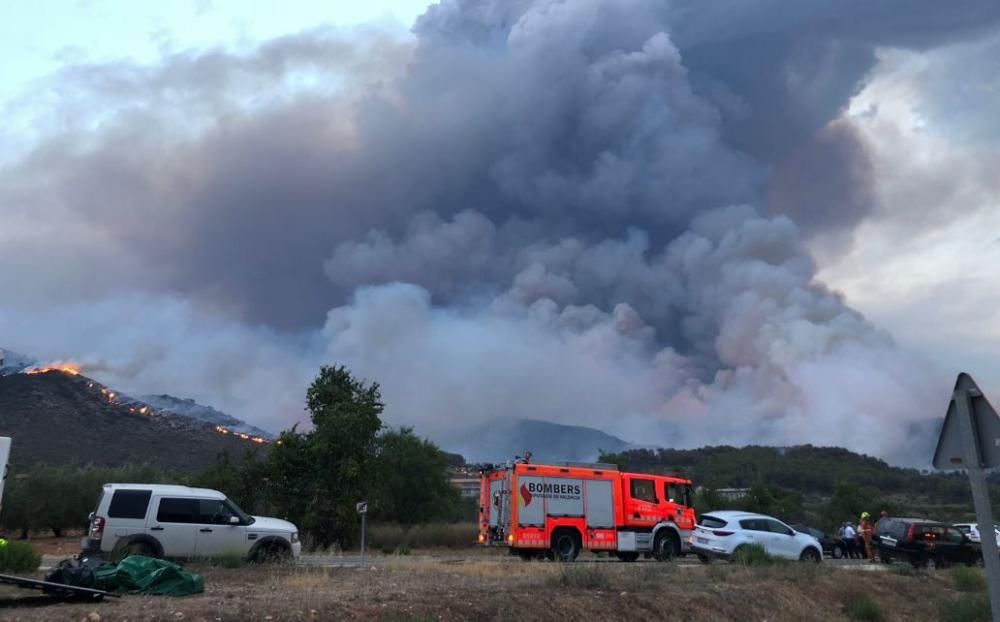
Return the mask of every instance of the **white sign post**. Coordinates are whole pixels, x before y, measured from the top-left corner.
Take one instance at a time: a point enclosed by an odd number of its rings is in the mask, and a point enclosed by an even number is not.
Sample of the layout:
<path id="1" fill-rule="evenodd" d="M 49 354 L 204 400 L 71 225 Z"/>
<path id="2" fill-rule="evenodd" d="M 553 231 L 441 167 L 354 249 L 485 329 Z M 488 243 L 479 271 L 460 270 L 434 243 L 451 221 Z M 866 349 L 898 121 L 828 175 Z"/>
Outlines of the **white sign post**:
<path id="1" fill-rule="evenodd" d="M 1000 418 L 969 374 L 961 373 L 958 377 L 935 453 L 933 464 L 935 468 L 945 470 L 966 469 L 970 481 L 974 506 L 980 534 L 981 546 L 986 571 L 993 622 L 1000 622 L 1000 558 L 994 533 L 994 525 L 986 478 L 986 469 L 1000 466 Z"/>
<path id="2" fill-rule="evenodd" d="M 357 513 L 361 515 L 361 519 L 362 523 L 361 528 L 360 559 L 361 566 L 365 566 L 365 555 L 366 533 L 366 518 L 368 510 L 368 501 L 363 501 L 356 504 Z"/>

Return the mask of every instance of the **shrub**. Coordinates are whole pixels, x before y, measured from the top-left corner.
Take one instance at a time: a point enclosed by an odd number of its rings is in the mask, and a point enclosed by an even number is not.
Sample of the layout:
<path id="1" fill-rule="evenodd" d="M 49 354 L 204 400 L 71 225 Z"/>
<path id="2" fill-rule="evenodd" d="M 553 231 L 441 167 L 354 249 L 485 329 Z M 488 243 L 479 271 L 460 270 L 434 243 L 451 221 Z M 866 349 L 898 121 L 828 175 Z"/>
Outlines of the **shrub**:
<path id="1" fill-rule="evenodd" d="M 891 572 L 899 576 L 914 576 L 918 574 L 918 570 L 914 568 L 912 564 L 904 562 L 893 562 L 890 567 Z"/>
<path id="2" fill-rule="evenodd" d="M 942 602 L 939 611 L 939 619 L 943 622 L 989 622 L 991 618 L 991 609 L 987 593 L 967 593 L 954 600 L 950 599 Z"/>
<path id="3" fill-rule="evenodd" d="M 844 607 L 844 613 L 851 619 L 866 622 L 879 622 L 886 619 L 878 603 L 870 597 L 864 596 L 847 603 Z"/>
<path id="4" fill-rule="evenodd" d="M 17 573 L 32 572 L 38 569 L 41 562 L 41 556 L 31 545 L 26 542 L 18 541 L 8 541 L 5 546 L 0 547 L 0 571 L 6 572 Z"/>
<path id="5" fill-rule="evenodd" d="M 773 557 L 768 554 L 763 546 L 758 544 L 751 544 L 747 545 L 742 545 L 738 547 L 732 557 L 732 562 L 747 566 L 765 566 L 772 565 L 775 561 Z"/>
<path id="6" fill-rule="evenodd" d="M 983 574 L 979 569 L 968 567 L 956 567 L 951 572 L 952 577 L 956 590 L 963 592 L 982 592 L 986 590 L 986 580 Z"/>
<path id="7" fill-rule="evenodd" d="M 547 582 L 554 587 L 566 587 L 590 590 L 605 590 L 610 588 L 610 580 L 605 570 L 596 564 L 565 564 L 560 566 L 560 571 Z"/>

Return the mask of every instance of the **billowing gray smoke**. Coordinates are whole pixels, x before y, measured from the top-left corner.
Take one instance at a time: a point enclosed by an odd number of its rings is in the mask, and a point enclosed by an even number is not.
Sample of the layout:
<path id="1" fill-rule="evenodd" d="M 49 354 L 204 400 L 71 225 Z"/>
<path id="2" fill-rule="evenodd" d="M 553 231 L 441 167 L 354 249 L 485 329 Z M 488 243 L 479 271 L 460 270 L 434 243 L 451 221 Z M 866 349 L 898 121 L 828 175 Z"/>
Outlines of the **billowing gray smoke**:
<path id="1" fill-rule="evenodd" d="M 467 435 L 487 420 L 516 416 L 590 425 L 638 442 L 689 446 L 709 443 L 838 444 L 898 459 L 917 455 L 899 425 L 939 415 L 933 373 L 814 280 L 815 268 L 803 240 L 831 233 L 845 241 L 873 207 L 871 168 L 864 146 L 840 115 L 875 63 L 876 46 L 930 47 L 974 36 L 1000 22 L 1000 9 L 991 1 L 780 2 L 494 0 L 441 2 L 417 20 L 415 47 L 379 40 L 364 50 L 323 29 L 271 42 L 250 56 L 178 55 L 151 69 L 120 64 L 70 68 L 60 78 L 88 93 L 93 107 L 114 103 L 110 121 L 58 132 L 28 156 L 0 171 L 0 197 L 15 229 L 33 231 L 33 213 L 51 224 L 73 268 L 50 266 L 28 285 L 14 272 L 38 266 L 38 237 L 16 234 L 5 242 L 18 259 L 0 271 L 0 284 L 15 295 L 5 314 L 0 300 L 0 329 L 27 331 L 7 345 L 30 352 L 31 307 L 56 300 L 73 303 L 78 322 L 94 314 L 83 300 L 117 300 L 123 291 L 182 295 L 165 306 L 184 319 L 159 319 L 112 346 L 96 337 L 80 345 L 104 361 L 177 360 L 162 352 L 203 333 L 184 327 L 164 338 L 162 326 L 191 327 L 192 308 L 211 307 L 264 326 L 224 332 L 265 345 L 240 352 L 255 371 L 275 360 L 297 360 L 295 379 L 281 385 L 293 395 L 309 380 L 303 369 L 323 361 L 340 362 L 384 385 L 390 421 L 414 426 L 448 446 L 475 446 Z M 304 72 L 338 74 L 337 88 L 306 91 L 250 111 L 241 98 L 265 81 L 290 79 Z M 191 356 L 211 363 L 219 353 L 191 347 Z M 228 382 L 225 387 L 253 393 L 255 382 Z M 80 261 L 96 267 L 81 285 Z M 184 392 L 184 388 L 142 386 L 138 390 Z M 331 306 L 322 333 L 311 334 Z M 266 327 L 300 334 L 292 340 Z M 133 364 L 127 378 L 144 378 Z"/>

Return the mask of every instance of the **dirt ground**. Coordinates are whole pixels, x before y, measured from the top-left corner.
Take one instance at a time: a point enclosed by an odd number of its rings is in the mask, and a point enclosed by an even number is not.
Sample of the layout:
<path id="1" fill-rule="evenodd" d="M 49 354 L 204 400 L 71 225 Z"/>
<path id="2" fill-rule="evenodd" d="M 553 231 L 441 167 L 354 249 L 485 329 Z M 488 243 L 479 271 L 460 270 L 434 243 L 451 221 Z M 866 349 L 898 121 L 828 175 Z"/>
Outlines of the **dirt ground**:
<path id="1" fill-rule="evenodd" d="M 129 596 L 97 603 L 53 603 L 45 597 L 12 588 L 0 589 L 0 621 L 183 621 L 386 620 L 700 620 L 850 620 L 850 603 L 861 600 L 880 611 L 884 620 L 935 620 L 946 603 L 970 596 L 955 592 L 951 575 L 945 570 L 905 577 L 891 572 L 868 572 L 795 563 L 763 568 L 748 568 L 725 564 L 679 566 L 654 562 L 560 564 L 478 556 L 463 562 L 400 558 L 363 568 L 249 567 L 226 569 L 192 565 L 188 568 L 205 576 L 206 593 L 184 598 Z"/>
<path id="2" fill-rule="evenodd" d="M 33 536 L 29 541 L 32 546 L 41 554 L 46 555 L 54 555 L 70 557 L 80 552 L 81 543 L 81 539 L 84 534 L 83 531 L 72 531 L 65 537 L 60 538 L 52 537 L 41 537 Z"/>

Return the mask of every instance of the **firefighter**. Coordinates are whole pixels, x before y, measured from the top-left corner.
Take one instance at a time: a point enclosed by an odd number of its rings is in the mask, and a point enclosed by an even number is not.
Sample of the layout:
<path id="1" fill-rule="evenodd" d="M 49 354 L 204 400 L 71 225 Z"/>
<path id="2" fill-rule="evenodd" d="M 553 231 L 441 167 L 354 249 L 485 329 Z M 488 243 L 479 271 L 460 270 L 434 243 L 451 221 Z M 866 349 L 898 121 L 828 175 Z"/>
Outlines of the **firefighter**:
<path id="1" fill-rule="evenodd" d="M 870 518 L 870 514 L 864 511 L 861 515 L 861 521 L 859 527 L 860 534 L 864 543 L 865 555 L 869 561 L 874 561 L 874 556 L 872 548 L 872 541 L 873 529 Z"/>

